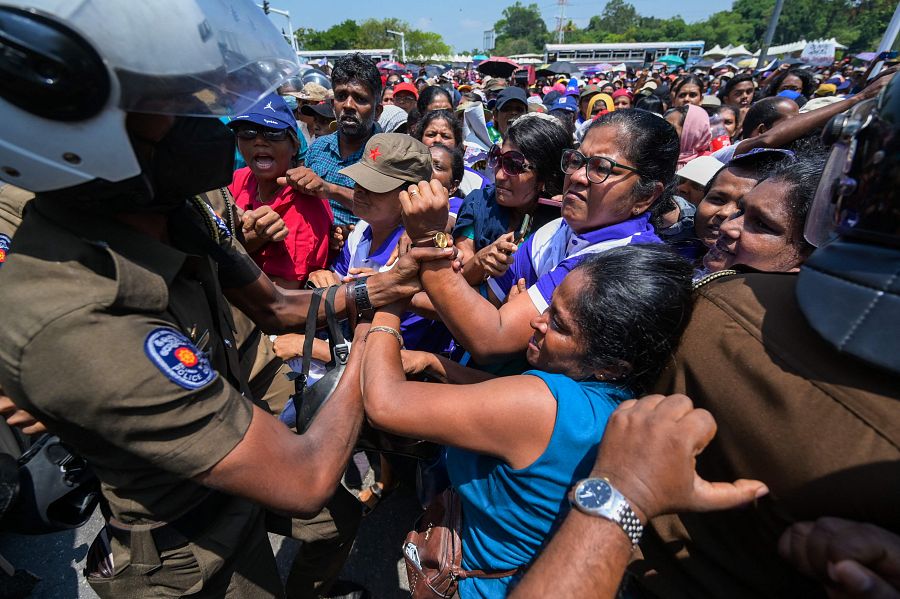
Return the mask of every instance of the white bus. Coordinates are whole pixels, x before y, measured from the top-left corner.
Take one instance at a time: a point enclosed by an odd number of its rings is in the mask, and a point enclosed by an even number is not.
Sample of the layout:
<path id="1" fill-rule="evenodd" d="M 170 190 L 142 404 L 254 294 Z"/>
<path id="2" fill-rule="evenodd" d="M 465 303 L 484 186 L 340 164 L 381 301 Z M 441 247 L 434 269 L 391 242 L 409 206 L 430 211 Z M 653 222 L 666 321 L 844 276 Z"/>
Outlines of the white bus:
<path id="1" fill-rule="evenodd" d="M 694 58 L 699 59 L 704 52 L 705 42 L 699 41 L 628 43 L 570 44 L 546 44 L 544 54 L 546 62 L 566 61 L 579 65 L 587 66 L 599 63 L 624 63 L 630 66 L 638 66 L 652 62 L 665 55 L 677 55 L 690 64 Z"/>
<path id="2" fill-rule="evenodd" d="M 395 50 L 391 48 L 385 49 L 359 49 L 337 50 L 301 50 L 296 52 L 301 62 L 312 62 L 320 60 L 324 58 L 333 63 L 337 59 L 358 52 L 364 56 L 371 58 L 373 61 L 378 62 L 386 60 L 397 60 Z"/>

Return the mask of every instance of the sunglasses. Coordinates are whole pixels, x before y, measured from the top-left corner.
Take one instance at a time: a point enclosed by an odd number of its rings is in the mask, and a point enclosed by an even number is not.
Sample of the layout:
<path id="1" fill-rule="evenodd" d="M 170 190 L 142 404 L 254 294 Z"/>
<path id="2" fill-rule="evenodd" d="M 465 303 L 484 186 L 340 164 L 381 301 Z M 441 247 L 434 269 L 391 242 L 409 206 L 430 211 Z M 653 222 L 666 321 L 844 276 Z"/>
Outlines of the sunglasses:
<path id="1" fill-rule="evenodd" d="M 235 133 L 236 137 L 246 140 L 254 140 L 258 135 L 262 135 L 265 140 L 274 142 L 287 140 L 289 135 L 289 131 L 287 128 L 278 130 L 263 128 L 244 127 L 236 130 Z"/>
<path id="2" fill-rule="evenodd" d="M 561 170 L 567 175 L 571 175 L 584 166 L 587 178 L 591 183 L 600 184 L 604 182 L 612 173 L 613 169 L 619 168 L 639 174 L 641 173 L 636 168 L 618 163 L 610 158 L 599 156 L 586 157 L 577 150 L 565 150 L 562 155 L 561 162 Z"/>
<path id="3" fill-rule="evenodd" d="M 513 150 L 503 153 L 498 145 L 493 145 L 489 151 L 487 160 L 489 168 L 496 169 L 498 164 L 508 176 L 519 176 L 530 170 L 533 170 L 533 166 L 528 164 L 526 158 L 521 152 Z"/>

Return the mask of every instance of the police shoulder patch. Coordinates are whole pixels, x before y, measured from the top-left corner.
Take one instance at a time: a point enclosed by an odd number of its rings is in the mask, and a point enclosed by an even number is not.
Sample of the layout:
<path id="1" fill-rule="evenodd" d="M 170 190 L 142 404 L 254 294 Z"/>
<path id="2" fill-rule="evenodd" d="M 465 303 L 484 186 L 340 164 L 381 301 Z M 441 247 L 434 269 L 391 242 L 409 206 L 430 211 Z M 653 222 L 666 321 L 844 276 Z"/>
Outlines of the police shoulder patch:
<path id="1" fill-rule="evenodd" d="M 174 383 L 186 389 L 193 390 L 198 389 L 212 382 L 216 378 L 216 373 L 211 366 L 207 357 L 197 349 L 187 336 L 173 328 L 157 328 L 149 333 L 144 344 L 144 352 L 153 364 Z"/>
<path id="2" fill-rule="evenodd" d="M 11 239 L 8 235 L 0 234 L 0 267 L 6 260 L 7 254 L 11 244 Z"/>

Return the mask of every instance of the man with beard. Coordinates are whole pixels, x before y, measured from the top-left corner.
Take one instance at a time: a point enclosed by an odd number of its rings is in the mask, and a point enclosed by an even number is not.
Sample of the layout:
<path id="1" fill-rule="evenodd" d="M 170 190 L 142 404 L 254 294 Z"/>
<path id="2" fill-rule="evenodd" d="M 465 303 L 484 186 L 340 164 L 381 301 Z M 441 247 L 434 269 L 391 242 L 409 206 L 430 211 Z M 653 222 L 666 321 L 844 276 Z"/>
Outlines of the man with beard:
<path id="1" fill-rule="evenodd" d="M 331 76 L 334 93 L 334 109 L 337 131 L 319 138 L 311 145 L 306 158 L 306 166 L 288 171 L 285 182 L 300 191 L 329 199 L 334 215 L 334 223 L 337 227 L 355 224 L 358 219 L 352 214 L 353 181 L 338 171 L 360 161 L 366 143 L 371 136 L 382 131 L 377 123 L 383 108 L 381 103 L 382 91 L 381 79 L 374 62 L 358 53 L 338 59 Z"/>

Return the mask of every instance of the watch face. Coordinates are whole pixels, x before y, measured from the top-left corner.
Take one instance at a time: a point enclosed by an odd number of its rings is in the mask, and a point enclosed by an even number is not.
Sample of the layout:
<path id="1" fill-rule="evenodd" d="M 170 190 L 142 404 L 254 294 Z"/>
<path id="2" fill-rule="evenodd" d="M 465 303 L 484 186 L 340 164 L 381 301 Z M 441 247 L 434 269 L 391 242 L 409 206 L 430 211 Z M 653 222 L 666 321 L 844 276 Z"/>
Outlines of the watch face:
<path id="1" fill-rule="evenodd" d="M 449 246 L 449 239 L 445 232 L 437 232 L 434 237 L 435 242 L 435 246 L 439 248 L 445 248 Z"/>
<path id="2" fill-rule="evenodd" d="M 593 509 L 598 509 L 604 506 L 610 500 L 612 493 L 611 486 L 605 481 L 597 479 L 588 479 L 578 486 L 575 492 L 576 498 L 579 503 L 586 508 Z"/>

